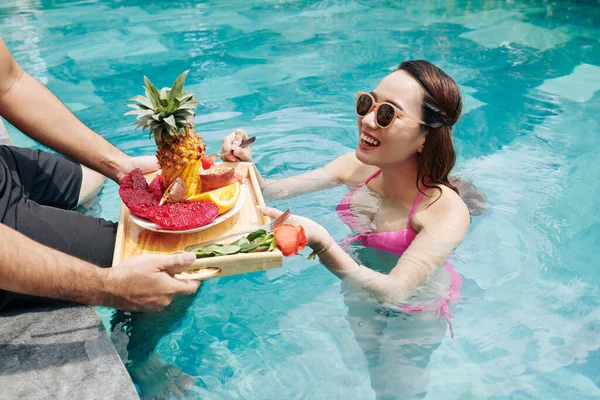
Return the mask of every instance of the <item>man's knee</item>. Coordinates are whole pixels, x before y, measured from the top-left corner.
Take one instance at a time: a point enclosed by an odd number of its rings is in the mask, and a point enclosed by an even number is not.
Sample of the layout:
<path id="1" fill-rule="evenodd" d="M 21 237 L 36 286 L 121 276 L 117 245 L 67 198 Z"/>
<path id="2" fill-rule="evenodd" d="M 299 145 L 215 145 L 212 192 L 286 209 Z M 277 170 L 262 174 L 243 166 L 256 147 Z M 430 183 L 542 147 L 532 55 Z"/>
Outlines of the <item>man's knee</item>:
<path id="1" fill-rule="evenodd" d="M 84 166 L 81 166 L 82 172 L 82 182 L 77 205 L 82 207 L 87 208 L 96 200 L 97 196 L 101 189 L 106 179 L 103 175 Z"/>

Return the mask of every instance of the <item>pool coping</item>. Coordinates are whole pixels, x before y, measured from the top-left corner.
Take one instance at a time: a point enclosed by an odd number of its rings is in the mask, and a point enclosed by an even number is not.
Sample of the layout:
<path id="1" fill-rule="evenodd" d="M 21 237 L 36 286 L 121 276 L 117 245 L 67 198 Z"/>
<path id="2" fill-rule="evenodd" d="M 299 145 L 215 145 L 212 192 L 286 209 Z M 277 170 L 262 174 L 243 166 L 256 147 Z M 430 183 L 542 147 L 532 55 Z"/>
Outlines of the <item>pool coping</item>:
<path id="1" fill-rule="evenodd" d="M 77 398 L 94 399 L 116 398 L 121 399 L 138 399 L 137 391 L 123 363 L 119 357 L 98 315 L 92 307 L 65 303 L 58 305 L 8 311 L 0 313 L 0 386 L 2 390 L 1 398 L 66 398 L 75 394 Z"/>
<path id="2" fill-rule="evenodd" d="M 0 398 L 67 398 L 74 395 L 78 398 L 93 399 L 117 398 L 126 400 L 139 398 L 137 391 L 100 318 L 93 307 L 61 302 L 40 307 L 0 312 Z M 0 118 L 0 145 L 11 144 L 11 138 Z"/>

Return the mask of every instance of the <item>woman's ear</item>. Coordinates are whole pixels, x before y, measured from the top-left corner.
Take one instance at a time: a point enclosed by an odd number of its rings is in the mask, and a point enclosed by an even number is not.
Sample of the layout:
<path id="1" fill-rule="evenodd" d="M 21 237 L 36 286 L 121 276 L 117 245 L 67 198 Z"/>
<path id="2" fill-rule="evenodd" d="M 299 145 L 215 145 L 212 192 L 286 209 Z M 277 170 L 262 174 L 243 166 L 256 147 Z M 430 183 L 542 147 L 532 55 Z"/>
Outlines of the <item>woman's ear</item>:
<path id="1" fill-rule="evenodd" d="M 425 135 L 424 134 L 423 141 L 417 150 L 419 152 L 417 153 L 422 153 L 424 150 L 426 139 L 427 136 Z"/>

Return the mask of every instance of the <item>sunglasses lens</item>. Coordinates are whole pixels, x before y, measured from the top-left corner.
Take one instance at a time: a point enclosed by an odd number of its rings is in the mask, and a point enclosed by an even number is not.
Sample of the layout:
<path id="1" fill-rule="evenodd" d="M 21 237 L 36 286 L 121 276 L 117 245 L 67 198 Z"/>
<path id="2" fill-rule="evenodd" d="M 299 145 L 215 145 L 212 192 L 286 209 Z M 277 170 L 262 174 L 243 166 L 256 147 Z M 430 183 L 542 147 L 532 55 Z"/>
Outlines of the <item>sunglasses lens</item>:
<path id="1" fill-rule="evenodd" d="M 385 127 L 389 126 L 393 121 L 395 117 L 395 111 L 393 107 L 388 104 L 384 103 L 379 106 L 377 114 L 377 121 L 380 126 Z"/>
<path id="2" fill-rule="evenodd" d="M 369 111 L 370 110 L 373 103 L 372 99 L 371 99 L 368 95 L 364 94 L 360 96 L 357 98 L 356 109 L 357 114 L 361 116 L 365 116 Z"/>

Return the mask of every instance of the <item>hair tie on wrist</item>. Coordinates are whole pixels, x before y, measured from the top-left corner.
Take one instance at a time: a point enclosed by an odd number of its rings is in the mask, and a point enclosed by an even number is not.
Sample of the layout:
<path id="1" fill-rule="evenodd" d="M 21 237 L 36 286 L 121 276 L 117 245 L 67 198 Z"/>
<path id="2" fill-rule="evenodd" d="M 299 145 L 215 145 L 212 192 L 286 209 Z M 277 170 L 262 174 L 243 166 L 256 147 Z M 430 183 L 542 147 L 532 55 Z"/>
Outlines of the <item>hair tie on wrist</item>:
<path id="1" fill-rule="evenodd" d="M 327 251 L 333 245 L 334 241 L 333 237 L 332 237 L 327 245 L 322 248 L 321 250 L 317 251 L 312 250 L 314 251 L 308 256 L 308 259 L 314 259 L 319 255 Z"/>

